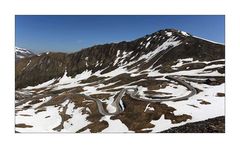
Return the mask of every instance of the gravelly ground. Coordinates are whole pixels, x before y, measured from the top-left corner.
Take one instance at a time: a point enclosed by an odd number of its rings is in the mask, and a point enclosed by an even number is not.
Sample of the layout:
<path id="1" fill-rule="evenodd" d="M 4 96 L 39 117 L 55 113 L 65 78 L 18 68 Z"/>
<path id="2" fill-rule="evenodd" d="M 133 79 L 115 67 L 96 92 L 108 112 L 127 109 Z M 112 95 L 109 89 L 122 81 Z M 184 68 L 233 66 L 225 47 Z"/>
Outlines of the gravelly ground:
<path id="1" fill-rule="evenodd" d="M 191 123 L 186 124 L 186 125 L 181 126 L 172 128 L 168 130 L 162 131 L 162 133 L 225 133 L 225 116 L 222 116 L 218 117 L 210 119 L 203 121 Z"/>

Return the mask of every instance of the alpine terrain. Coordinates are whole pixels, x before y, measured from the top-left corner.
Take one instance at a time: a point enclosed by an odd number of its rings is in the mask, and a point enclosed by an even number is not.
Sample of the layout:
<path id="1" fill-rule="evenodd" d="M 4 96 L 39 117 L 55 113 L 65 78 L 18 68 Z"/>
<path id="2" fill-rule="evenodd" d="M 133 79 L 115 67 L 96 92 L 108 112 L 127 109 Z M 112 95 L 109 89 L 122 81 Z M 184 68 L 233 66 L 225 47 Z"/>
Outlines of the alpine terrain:
<path id="1" fill-rule="evenodd" d="M 20 59 L 32 56 L 34 55 L 34 53 L 27 49 L 16 47 L 15 48 L 15 58 L 17 62 L 19 59 Z"/>
<path id="2" fill-rule="evenodd" d="M 18 58 L 15 69 L 15 122 L 16 132 L 103 132 L 161 132 L 165 131 L 170 132 L 220 132 L 224 132 L 224 116 L 224 110 L 225 94 L 224 90 L 225 84 L 225 46 L 221 44 L 206 40 L 176 29 L 165 29 L 137 39 L 132 41 L 106 44 L 86 48 L 74 53 L 57 53 L 49 52 L 38 55 L 18 54 L 25 50 L 16 49 L 16 58 Z M 221 124 L 213 124 L 205 127 L 204 122 L 208 125 L 217 119 L 221 119 Z M 193 126 L 191 125 L 198 122 L 199 126 Z"/>

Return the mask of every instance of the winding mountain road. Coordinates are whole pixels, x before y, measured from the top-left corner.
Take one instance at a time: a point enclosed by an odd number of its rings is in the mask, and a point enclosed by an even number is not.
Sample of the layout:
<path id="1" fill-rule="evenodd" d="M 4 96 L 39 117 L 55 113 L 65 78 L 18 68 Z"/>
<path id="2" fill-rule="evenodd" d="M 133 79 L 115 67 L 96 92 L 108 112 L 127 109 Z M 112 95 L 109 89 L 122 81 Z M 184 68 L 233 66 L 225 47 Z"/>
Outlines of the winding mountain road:
<path id="1" fill-rule="evenodd" d="M 99 99 L 93 98 L 84 94 L 80 94 L 80 95 L 85 97 L 88 99 L 95 101 L 98 107 L 99 113 L 103 115 L 115 115 L 120 113 L 124 111 L 123 106 L 121 106 L 120 102 L 122 98 L 125 94 L 129 94 L 133 99 L 141 101 L 154 102 L 172 101 L 184 100 L 189 98 L 197 93 L 196 89 L 187 83 L 183 80 L 178 78 L 180 76 L 170 75 L 168 76 L 166 76 L 164 77 L 170 80 L 173 80 L 184 86 L 190 90 L 192 92 L 187 95 L 182 97 L 177 97 L 170 99 L 172 98 L 164 99 L 148 99 L 140 98 L 137 96 L 138 92 L 138 89 L 136 88 L 126 88 L 122 89 L 115 100 L 113 101 L 112 106 L 114 106 L 116 108 L 115 112 L 109 113 L 111 112 L 106 112 L 103 106 L 101 101 Z"/>

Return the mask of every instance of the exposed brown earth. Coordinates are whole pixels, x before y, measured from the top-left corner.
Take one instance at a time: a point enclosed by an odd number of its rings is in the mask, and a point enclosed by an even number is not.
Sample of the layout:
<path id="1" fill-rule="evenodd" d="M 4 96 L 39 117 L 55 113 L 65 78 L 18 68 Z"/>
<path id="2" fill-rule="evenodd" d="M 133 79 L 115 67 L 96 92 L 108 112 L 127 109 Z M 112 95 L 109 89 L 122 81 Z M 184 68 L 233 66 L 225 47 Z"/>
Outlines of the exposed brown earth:
<path id="1" fill-rule="evenodd" d="M 15 127 L 18 128 L 30 128 L 34 126 L 30 125 L 27 125 L 23 123 L 19 123 L 21 124 L 16 124 Z"/>
<path id="2" fill-rule="evenodd" d="M 150 91 L 144 91 L 145 94 L 156 95 L 170 95 L 171 93 L 162 92 Z"/>
<path id="3" fill-rule="evenodd" d="M 57 127 L 53 128 L 53 130 L 60 131 L 64 128 L 63 123 L 64 125 L 64 122 L 71 118 L 71 116 L 67 114 L 66 115 L 67 106 L 68 105 L 64 106 L 63 107 L 62 111 L 59 111 L 59 115 L 60 115 L 62 119 L 61 122 Z"/>
<path id="4" fill-rule="evenodd" d="M 225 93 L 217 93 L 217 95 L 215 96 L 221 97 L 225 97 Z"/>
<path id="5" fill-rule="evenodd" d="M 101 93 L 103 94 L 96 94 L 90 95 L 91 97 L 99 99 L 107 99 L 112 96 L 111 94 L 107 94 L 103 93 L 105 94 Z"/>
<path id="6" fill-rule="evenodd" d="M 195 108 L 200 108 L 198 106 L 191 104 L 187 104 L 190 106 L 194 107 Z"/>
<path id="7" fill-rule="evenodd" d="M 203 105 L 207 105 L 211 104 L 211 103 L 202 99 L 198 99 L 198 101 L 202 101 L 199 103 Z"/>
<path id="8" fill-rule="evenodd" d="M 92 133 L 96 133 L 100 132 L 106 128 L 108 127 L 108 122 L 104 121 L 99 121 L 92 123 L 88 125 L 87 126 L 82 128 L 83 129 L 78 130 L 77 133 L 83 132 L 84 131 L 88 129 L 90 129 L 91 134 Z"/>
<path id="9" fill-rule="evenodd" d="M 152 103 L 148 106 L 154 108 L 154 111 L 148 112 L 144 112 L 145 109 L 148 104 L 148 102 L 133 100 L 128 94 L 123 100 L 123 101 L 125 108 L 124 112 L 121 113 L 110 118 L 113 119 L 120 119 L 129 129 L 129 130 L 137 132 L 141 132 L 142 129 L 147 128 L 151 128 L 155 126 L 149 122 L 153 120 L 158 120 L 163 114 L 165 118 L 166 119 L 171 120 L 172 123 L 178 123 L 191 119 L 191 116 L 186 114 L 180 115 L 174 115 L 173 111 L 175 110 L 174 108 L 170 107 L 165 104 L 157 103 Z"/>

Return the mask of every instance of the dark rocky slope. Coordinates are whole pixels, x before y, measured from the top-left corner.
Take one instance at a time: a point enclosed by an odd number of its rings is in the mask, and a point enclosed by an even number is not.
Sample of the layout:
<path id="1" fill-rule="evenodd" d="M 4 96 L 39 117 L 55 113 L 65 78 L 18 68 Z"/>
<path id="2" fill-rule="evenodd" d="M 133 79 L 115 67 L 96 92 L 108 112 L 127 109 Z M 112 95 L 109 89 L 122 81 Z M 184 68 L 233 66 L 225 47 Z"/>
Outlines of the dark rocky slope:
<path id="1" fill-rule="evenodd" d="M 127 57 L 123 60 L 123 63 L 132 61 L 137 60 L 140 56 L 145 55 L 153 51 L 169 39 L 173 38 L 182 43 L 178 46 L 173 48 L 170 45 L 167 50 L 159 53 L 152 59 L 149 61 L 140 60 L 136 64 L 129 68 L 135 67 L 139 67 L 139 70 L 143 70 L 148 68 L 154 63 L 153 67 L 156 67 L 162 64 L 161 72 L 169 72 L 169 66 L 175 63 L 172 63 L 180 58 L 186 58 L 191 57 L 195 59 L 206 61 L 218 59 L 224 59 L 224 46 L 219 44 L 214 44 L 210 42 L 196 38 L 190 35 L 186 35 L 177 30 L 173 29 L 168 29 L 164 30 L 161 30 L 150 35 L 147 35 L 143 37 L 133 41 L 107 44 L 94 46 L 89 48 L 83 49 L 81 51 L 69 54 L 63 53 L 53 53 L 43 54 L 39 56 L 36 55 L 31 57 L 22 59 L 17 63 L 15 68 L 16 74 L 15 73 L 16 88 L 22 88 L 31 85 L 36 85 L 44 82 L 51 79 L 56 78 L 63 76 L 65 70 L 67 70 L 67 76 L 74 76 L 86 70 L 91 70 L 94 72 L 103 69 L 102 74 L 114 70 L 119 66 L 116 63 L 114 66 L 114 62 L 117 58 L 117 54 L 120 50 L 120 56 L 123 56 L 124 52 L 131 53 L 131 56 Z M 96 66 L 96 65 L 97 62 L 102 63 Z M 164 56 L 164 59 L 159 57 Z M 135 57 L 132 60 L 131 57 Z"/>
<path id="2" fill-rule="evenodd" d="M 188 123 L 182 126 L 172 128 L 168 130 L 161 132 L 164 133 L 225 133 L 225 116 L 221 116 L 219 117 L 218 117 L 210 119 L 203 121 L 191 123 Z"/>

